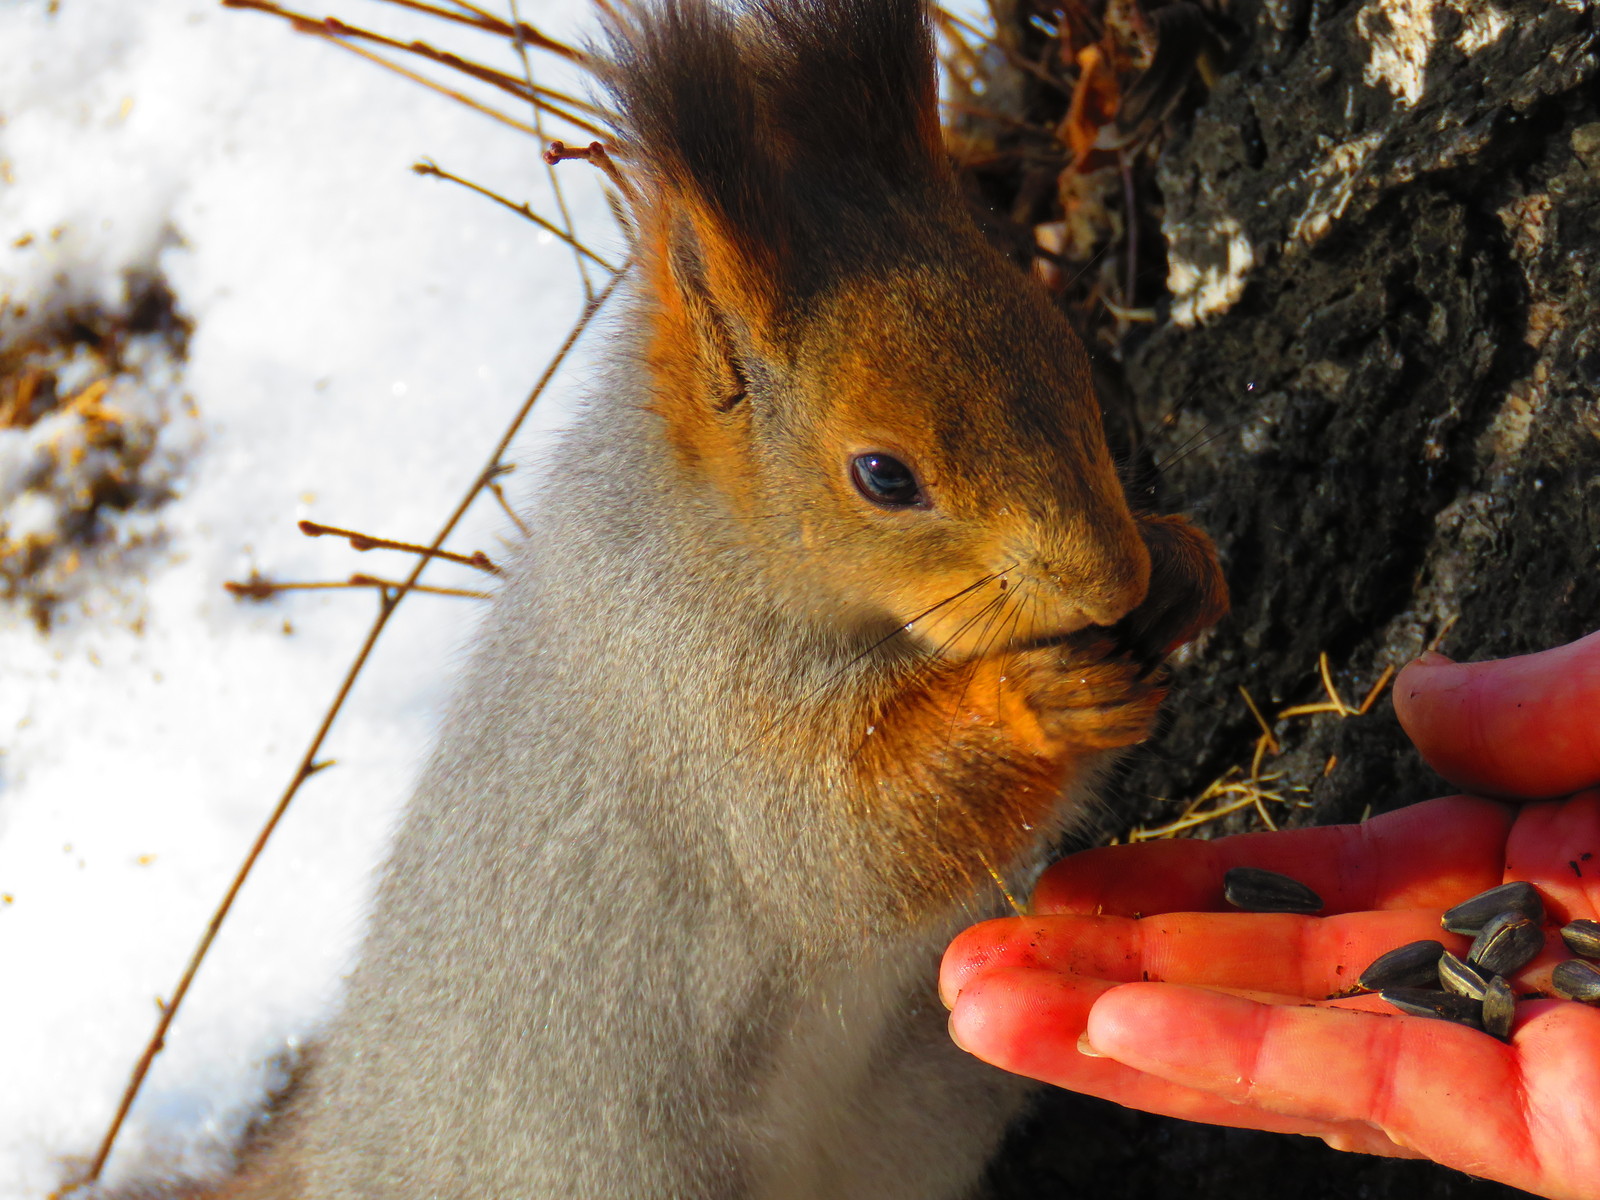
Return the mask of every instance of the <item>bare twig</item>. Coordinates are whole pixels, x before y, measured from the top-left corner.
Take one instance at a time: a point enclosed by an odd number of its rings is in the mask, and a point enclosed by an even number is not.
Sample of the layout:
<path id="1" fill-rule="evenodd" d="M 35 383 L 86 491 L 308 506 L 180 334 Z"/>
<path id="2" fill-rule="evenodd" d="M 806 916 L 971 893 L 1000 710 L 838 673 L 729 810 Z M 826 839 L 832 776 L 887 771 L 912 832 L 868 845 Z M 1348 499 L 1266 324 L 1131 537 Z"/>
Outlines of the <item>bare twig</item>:
<path id="1" fill-rule="evenodd" d="M 495 202 L 522 216 L 571 246 L 581 255 L 589 259 L 610 273 L 615 273 L 617 268 L 569 233 L 554 223 L 532 211 L 527 203 L 516 203 L 480 185 L 446 171 L 430 161 L 422 160 L 413 165 L 412 170 L 419 175 L 438 178 L 454 183 Z"/>
<path id="2" fill-rule="evenodd" d="M 415 553 L 461 564 L 493 574 L 499 574 L 500 570 L 483 551 L 474 551 L 470 556 L 417 544 L 376 537 L 351 530 L 325 525 L 308 520 L 302 520 L 298 522 L 299 531 L 308 537 L 335 536 L 346 538 L 353 550 L 363 552 L 375 549 L 391 549 Z"/>
<path id="3" fill-rule="evenodd" d="M 320 28 L 305 30 L 331 39 L 355 38 L 436 62 L 532 104 L 536 110 L 546 111 L 590 133 L 602 132 L 597 126 L 566 110 L 570 107 L 581 110 L 592 116 L 602 115 L 595 106 L 569 94 L 542 87 L 419 41 L 404 42 L 330 17 L 322 20 Z M 280 9 L 285 17 L 298 23 L 306 19 Z M 249 0 L 253 6 L 263 0 Z"/>
<path id="4" fill-rule="evenodd" d="M 561 182 L 553 164 L 545 159 L 545 171 L 568 242 L 575 248 L 577 244 L 577 229 L 567 204 Z M 537 94 L 531 58 L 527 51 L 527 46 L 521 37 L 516 37 L 514 43 L 530 94 Z M 593 289 L 582 255 L 577 255 L 575 262 L 586 299 L 592 299 Z M 537 134 L 542 144 L 546 139 L 540 105 L 532 104 L 531 110 Z M 520 27 L 521 22 L 516 0 L 510 0 L 511 14 Z"/>
<path id="5" fill-rule="evenodd" d="M 504 512 L 517 528 L 520 534 L 525 538 L 531 533 L 530 529 L 517 513 L 507 499 L 504 489 L 497 479 L 491 479 L 485 484 Z"/>
<path id="6" fill-rule="evenodd" d="M 421 12 L 505 38 L 509 38 L 551 53 L 580 65 L 588 65 L 588 56 L 576 48 L 546 35 L 536 28 L 514 17 L 512 23 L 508 23 L 488 12 L 465 4 L 457 4 L 459 11 L 453 11 L 415 0 L 382 0 L 393 6 Z"/>
<path id="7" fill-rule="evenodd" d="M 551 142 L 543 157 L 546 163 L 553 166 L 558 163 L 573 160 L 586 161 L 600 168 L 629 203 L 633 203 L 636 198 L 632 187 L 615 163 L 603 143 L 596 141 L 585 147 L 572 147 L 558 140 Z"/>
<path id="8" fill-rule="evenodd" d="M 1267 740 L 1268 748 L 1274 755 L 1281 753 L 1281 747 L 1273 733 L 1271 728 L 1245 686 L 1240 685 L 1238 689 L 1246 704 L 1262 731 L 1263 737 Z"/>
<path id="9" fill-rule="evenodd" d="M 222 585 L 230 594 L 251 600 L 264 601 L 280 593 L 289 591 L 382 589 L 389 590 L 400 588 L 400 583 L 362 574 L 355 574 L 345 581 L 275 581 L 254 573 L 245 581 L 227 581 Z M 410 588 L 412 592 L 479 599 L 491 599 L 490 593 L 473 590 L 418 584 Z"/>
<path id="10" fill-rule="evenodd" d="M 351 26 L 332 18 L 320 20 L 289 10 L 267 0 L 222 0 L 228 6 L 264 12 L 284 19 L 297 31 L 319 38 L 522 132 L 537 137 L 537 130 L 532 126 L 373 51 L 356 44 L 350 39 L 358 37 L 374 41 L 436 61 L 533 102 L 589 135 L 604 135 L 600 127 L 540 96 L 525 97 L 522 82 L 433 49 L 422 43 L 406 44 Z M 567 98 L 573 103 L 583 105 L 581 101 Z"/>
<path id="11" fill-rule="evenodd" d="M 1373 685 L 1357 709 L 1355 715 L 1365 715 L 1375 704 L 1384 690 L 1393 679 L 1396 673 L 1396 668 L 1391 664 L 1386 666 L 1379 678 Z"/>
<path id="12" fill-rule="evenodd" d="M 1429 652 L 1437 652 L 1452 631 L 1459 620 L 1459 612 L 1449 617 L 1436 635 L 1429 643 L 1426 648 Z"/>

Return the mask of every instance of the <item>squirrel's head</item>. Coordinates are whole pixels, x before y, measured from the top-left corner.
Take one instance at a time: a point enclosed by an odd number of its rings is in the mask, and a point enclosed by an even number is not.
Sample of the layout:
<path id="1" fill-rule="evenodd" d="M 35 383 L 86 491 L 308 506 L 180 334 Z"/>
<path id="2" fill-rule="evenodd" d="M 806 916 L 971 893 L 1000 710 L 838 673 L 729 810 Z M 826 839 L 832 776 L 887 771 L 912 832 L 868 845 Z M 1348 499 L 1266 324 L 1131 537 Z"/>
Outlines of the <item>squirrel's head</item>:
<path id="1" fill-rule="evenodd" d="M 606 81 L 617 101 L 619 142 L 636 180 L 635 222 L 649 325 L 644 350 L 653 398 L 682 471 L 747 531 L 757 552 L 801 603 L 867 634 L 905 625 L 921 644 L 956 657 L 1116 623 L 1142 603 L 1151 582 L 1151 557 L 1108 451 L 1084 350 L 1045 292 L 986 245 L 956 195 L 940 138 L 932 40 L 921 0 L 663 0 L 630 6 L 612 28 Z"/>

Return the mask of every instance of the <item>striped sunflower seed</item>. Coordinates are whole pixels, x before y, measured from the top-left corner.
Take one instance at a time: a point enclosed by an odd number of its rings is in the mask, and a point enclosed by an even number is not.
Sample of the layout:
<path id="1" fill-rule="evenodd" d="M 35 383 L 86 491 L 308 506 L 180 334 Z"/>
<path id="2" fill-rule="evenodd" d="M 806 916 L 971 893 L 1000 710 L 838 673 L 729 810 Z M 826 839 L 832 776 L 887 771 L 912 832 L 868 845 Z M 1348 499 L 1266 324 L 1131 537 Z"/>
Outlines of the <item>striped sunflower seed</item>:
<path id="1" fill-rule="evenodd" d="M 1468 936 L 1477 936 L 1492 918 L 1506 912 L 1516 913 L 1537 924 L 1543 920 L 1544 910 L 1542 899 L 1533 885 L 1522 881 L 1515 881 L 1490 889 L 1456 905 L 1441 916 L 1441 926 L 1448 931 Z"/>
<path id="2" fill-rule="evenodd" d="M 1485 1031 L 1501 1040 L 1508 1040 L 1515 1013 L 1515 995 L 1504 977 L 1495 975 L 1484 988 L 1482 1007 L 1482 1020 Z"/>
<path id="3" fill-rule="evenodd" d="M 1435 940 L 1423 940 L 1410 943 L 1389 951 L 1373 961 L 1358 977 L 1360 987 L 1373 991 L 1381 991 L 1388 988 L 1425 987 L 1434 983 L 1439 977 L 1438 963 L 1444 950 L 1443 944 Z"/>
<path id="4" fill-rule="evenodd" d="M 1584 919 L 1570 921 L 1561 931 L 1561 937 L 1571 952 L 1585 958 L 1600 959 L 1600 922 Z"/>
<path id="5" fill-rule="evenodd" d="M 1481 1003 L 1485 996 L 1485 980 L 1478 970 L 1446 950 L 1437 961 L 1437 980 L 1445 990 Z"/>
<path id="6" fill-rule="evenodd" d="M 1467 960 L 1483 974 L 1510 976 L 1531 961 L 1543 949 L 1544 937 L 1541 926 L 1520 913 L 1507 911 L 1490 919 L 1474 941 Z"/>
<path id="7" fill-rule="evenodd" d="M 1462 996 L 1440 990 L 1413 988 L 1397 988 L 1382 991 L 1378 994 L 1386 1002 L 1408 1014 L 1445 1020 L 1477 1028 L 1482 1028 L 1482 1005 Z"/>
<path id="8" fill-rule="evenodd" d="M 1557 964 L 1552 974 L 1552 988 L 1560 996 L 1590 1004 L 1600 1004 L 1600 968 L 1580 959 L 1570 959 Z"/>
<path id="9" fill-rule="evenodd" d="M 1253 912 L 1314 914 L 1322 911 L 1324 905 L 1320 896 L 1308 886 L 1280 873 L 1254 867 L 1236 867 L 1227 871 L 1224 877 L 1224 896 L 1228 903 L 1239 909 Z"/>

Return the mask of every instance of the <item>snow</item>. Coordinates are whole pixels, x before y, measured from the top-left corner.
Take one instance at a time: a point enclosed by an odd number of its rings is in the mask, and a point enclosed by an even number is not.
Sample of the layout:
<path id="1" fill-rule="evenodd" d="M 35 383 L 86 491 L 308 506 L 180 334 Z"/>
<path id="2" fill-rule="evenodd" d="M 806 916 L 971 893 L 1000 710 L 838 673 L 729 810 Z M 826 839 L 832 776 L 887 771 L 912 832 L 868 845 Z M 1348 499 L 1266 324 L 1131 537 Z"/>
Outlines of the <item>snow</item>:
<path id="1" fill-rule="evenodd" d="M 233 599 L 221 585 L 257 569 L 277 579 L 341 579 L 356 571 L 398 576 L 409 560 L 297 532 L 299 517 L 426 542 L 476 474 L 500 431 L 573 321 L 579 302 L 571 251 L 516 216 L 454 185 L 409 172 L 420 157 L 546 212 L 551 207 L 534 140 L 259 15 L 194 0 L 66 0 L 54 15 L 42 1 L 0 8 L 0 170 L 0 295 L 29 311 L 0 323 L 0 344 L 18 344 L 70 304 L 120 305 L 129 271 L 160 272 L 193 325 L 187 358 L 114 385 L 107 402 L 168 409 L 177 432 L 159 467 L 180 496 L 117 524 L 161 531 L 160 551 L 97 565 L 46 635 L 21 605 L 0 606 L 0 1035 L 0 1197 L 40 1197 L 60 1183 L 63 1160 L 92 1153 L 154 1020 L 231 874 L 284 786 L 377 609 L 372 592 L 297 592 L 260 605 Z M 129 1178 L 153 1155 L 189 1155 L 191 1166 L 223 1152 L 262 1093 L 274 1054 L 315 1027 L 351 949 L 368 874 L 411 778 L 481 601 L 418 595 L 402 604 L 324 754 L 338 763 L 310 780 L 240 900 L 173 1028 L 119 1145 L 109 1178 Z M 64 434 L 52 417 L 0 436 L 0 518 L 12 536 L 54 528 L 65 500 L 20 490 L 21 462 Z M 515 63 L 496 41 L 373 5 L 341 4 L 342 17 Z M 497 554 L 506 519 L 486 498 L 452 544 Z M 574 163 L 560 169 L 597 238 L 608 236 L 591 169 Z M 579 6 L 527 1 L 523 18 L 565 34 Z M 482 589 L 485 578 L 464 568 L 431 568 L 426 580 Z M 584 383 L 581 364 L 561 390 Z"/>
<path id="2" fill-rule="evenodd" d="M 158 337 L 137 339 L 102 401 L 127 431 L 154 439 L 133 482 L 169 501 L 113 519 L 113 538 L 79 563 L 56 561 L 64 596 L 46 633 L 25 604 L 0 602 L 0 1200 L 39 1200 L 92 1154 L 155 1019 L 231 876 L 282 791 L 377 611 L 370 590 L 289 592 L 263 604 L 236 599 L 222 585 L 257 571 L 278 580 L 341 580 L 358 571 L 400 578 L 411 560 L 297 532 L 301 517 L 413 542 L 430 540 L 574 320 L 582 300 L 570 250 L 523 220 L 462 188 L 409 171 L 422 157 L 546 214 L 554 210 L 535 140 L 253 12 L 225 10 L 208 0 L 10 0 L 0 21 L 0 356 L 73 307 L 123 308 L 141 280 L 161 277 L 193 329 L 182 357 Z M 111 1159 L 108 1181 L 136 1179 L 156 1162 L 193 1170 L 221 1162 L 276 1074 L 275 1060 L 325 1017 L 354 944 L 369 875 L 419 762 L 482 601 L 415 594 L 401 605 L 322 754 L 336 764 L 310 778 L 254 873 L 177 1018 Z M 0 431 L 0 537 L 54 539 L 105 465 L 64 417 Z M 366 0 L 340 0 L 337 15 L 519 69 L 500 42 Z M 620 259 L 596 172 L 577 162 L 559 168 L 586 238 Z M 594 371 L 583 345 L 509 458 L 524 461 Z M 500 553 L 509 521 L 485 495 L 452 541 L 455 550 Z M 579 36 L 587 6 L 558 0 L 520 0 L 520 17 L 560 37 Z M 437 564 L 424 582 L 484 589 L 485 575 Z M 39 454 L 70 457 L 53 490 L 36 486 Z M 91 364 L 62 361 L 63 393 L 88 384 Z M 546 57 L 539 82 L 564 82 Z"/>

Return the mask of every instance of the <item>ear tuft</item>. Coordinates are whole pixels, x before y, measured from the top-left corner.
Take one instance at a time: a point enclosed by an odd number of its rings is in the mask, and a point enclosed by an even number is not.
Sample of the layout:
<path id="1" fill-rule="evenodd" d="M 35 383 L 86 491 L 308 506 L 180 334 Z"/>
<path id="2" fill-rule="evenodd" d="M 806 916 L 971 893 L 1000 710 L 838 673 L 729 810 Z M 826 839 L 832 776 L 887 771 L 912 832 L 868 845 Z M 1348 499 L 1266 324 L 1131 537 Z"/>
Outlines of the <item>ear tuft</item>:
<path id="1" fill-rule="evenodd" d="M 617 105 L 616 130 L 625 153 L 648 182 L 644 203 L 682 204 L 703 233 L 709 220 L 715 236 L 754 264 L 779 274 L 795 267 L 791 247 L 805 245 L 811 255 L 825 255 L 829 234 L 907 196 L 946 185 L 948 174 L 940 141 L 932 38 L 923 0 L 654 0 L 621 7 L 608 26 L 609 53 L 602 55 L 601 76 Z"/>

